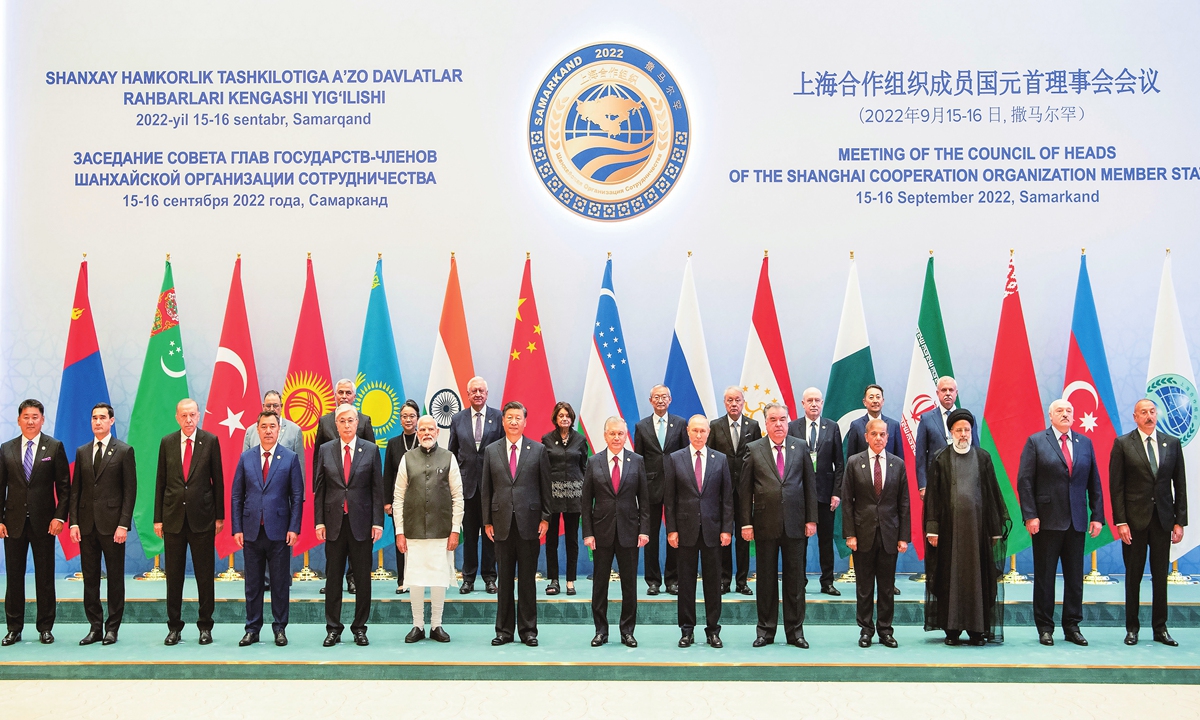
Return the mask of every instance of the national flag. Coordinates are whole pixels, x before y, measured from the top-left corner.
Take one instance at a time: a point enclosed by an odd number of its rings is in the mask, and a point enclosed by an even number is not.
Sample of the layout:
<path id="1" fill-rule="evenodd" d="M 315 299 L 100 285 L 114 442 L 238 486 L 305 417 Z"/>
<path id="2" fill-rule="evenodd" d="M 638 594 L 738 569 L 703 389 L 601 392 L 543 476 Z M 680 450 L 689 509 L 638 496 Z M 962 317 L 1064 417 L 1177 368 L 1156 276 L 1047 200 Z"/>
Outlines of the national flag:
<path id="1" fill-rule="evenodd" d="M 235 262 L 220 339 L 202 425 L 203 429 L 216 435 L 220 439 L 225 488 L 225 518 L 231 518 L 230 504 L 233 480 L 243 447 L 246 428 L 256 423 L 261 407 L 259 388 L 241 278 L 241 261 L 239 257 Z M 231 533 L 232 524 L 227 522 L 215 537 L 215 546 L 219 556 L 223 558 L 238 550 Z"/>
<path id="2" fill-rule="evenodd" d="M 138 484 L 134 516 L 135 527 L 145 556 L 149 558 L 163 552 L 163 541 L 153 532 L 153 522 L 159 448 L 161 438 L 179 428 L 175 413 L 178 402 L 189 396 L 176 297 L 171 264 L 168 256 L 162 285 L 157 300 L 149 341 L 130 419 L 128 441 L 135 451 Z"/>
<path id="3" fill-rule="evenodd" d="M 905 439 L 905 462 L 909 491 L 912 538 L 923 538 L 923 502 L 919 493 L 915 451 L 916 432 L 922 415 L 929 411 L 938 411 L 937 381 L 944 376 L 954 377 L 934 274 L 934 259 L 931 254 L 927 261 L 925 278 L 907 385 L 900 423 Z M 917 541 L 913 545 L 919 559 L 923 560 L 925 544 Z"/>
<path id="4" fill-rule="evenodd" d="M 718 406 L 715 397 L 707 350 L 692 270 L 690 253 L 686 264 L 665 376 L 663 382 L 671 390 L 673 411 L 685 418 L 700 414 L 712 419 L 718 417 Z"/>
<path id="5" fill-rule="evenodd" d="M 506 404 L 510 401 L 520 401 L 526 408 L 526 435 L 538 439 L 555 427 L 552 415 L 556 400 L 553 389 L 545 349 L 544 341 L 531 279 L 531 262 L 527 254 L 517 305 L 513 336 L 510 350 L 502 403 Z"/>
<path id="6" fill-rule="evenodd" d="M 1116 533 L 1112 518 L 1111 499 L 1109 491 L 1109 460 L 1113 443 L 1121 433 L 1120 423 L 1116 411 L 1116 402 L 1086 263 L 1086 256 L 1082 254 L 1077 285 L 1062 398 L 1072 403 L 1074 411 L 1074 430 L 1091 439 L 1103 490 L 1104 512 L 1107 525 L 1097 538 L 1086 537 L 1085 552 L 1090 552 L 1113 541 Z"/>
<path id="7" fill-rule="evenodd" d="M 100 353 L 90 304 L 87 262 L 83 260 L 80 266 L 71 317 L 54 427 L 54 436 L 63 443 L 71 463 L 72 477 L 74 472 L 74 452 L 80 446 L 95 439 L 91 429 L 92 406 L 100 402 L 110 403 L 110 399 Z M 69 560 L 79 555 L 79 545 L 71 540 L 69 531 L 58 534 L 65 559 Z M 113 438 L 117 436 L 115 424 L 112 429 Z"/>
<path id="8" fill-rule="evenodd" d="M 313 454 L 317 451 L 314 444 L 320 418 L 336 408 L 326 345 L 311 257 L 307 261 L 307 275 L 303 299 L 283 390 L 283 415 L 301 427 L 304 439 L 306 487 L 300 536 L 293 550 L 293 555 L 299 555 L 319 544 L 315 532 L 311 471 Z"/>
<path id="9" fill-rule="evenodd" d="M 1149 361 L 1146 396 L 1156 403 L 1158 418 L 1157 430 L 1178 438 L 1183 446 L 1184 466 L 1192 470 L 1187 485 L 1187 494 L 1192 498 L 1200 497 L 1200 444 L 1195 439 L 1200 423 L 1200 402 L 1173 282 L 1170 254 L 1168 250 L 1162 274 Z M 1190 531 L 1185 533 L 1182 541 L 1171 546 L 1170 559 L 1177 560 L 1200 543 L 1200 534 Z"/>
<path id="10" fill-rule="evenodd" d="M 743 412 L 748 416 L 762 422 L 764 405 L 773 402 L 781 402 L 786 404 L 792 417 L 798 417 L 798 409 L 795 402 L 769 277 L 768 257 L 764 254 L 759 276 L 740 382 L 746 402 Z"/>
<path id="11" fill-rule="evenodd" d="M 1047 427 L 1040 399 L 1020 298 L 1014 263 L 1010 255 L 1002 308 L 980 435 L 980 447 L 991 454 L 998 482 L 1012 522 L 1012 528 L 1007 540 L 1007 552 L 1013 556 L 1031 545 L 1031 537 L 1024 527 L 1016 486 L 1021 452 L 1028 437 Z"/>
<path id="12" fill-rule="evenodd" d="M 392 324 L 383 281 L 382 260 L 380 256 L 377 261 L 372 278 L 356 379 L 356 405 L 358 410 L 370 418 L 382 459 L 389 437 L 401 433 L 400 411 L 406 399 L 396 349 Z M 374 544 L 376 550 L 395 544 L 395 533 L 390 515 L 386 515 L 382 538 Z M 385 498 L 385 504 L 391 504 L 391 498 Z"/>
<path id="13" fill-rule="evenodd" d="M 876 383 L 856 263 L 852 253 L 847 285 L 823 409 L 824 415 L 837 421 L 844 439 L 848 437 L 850 425 L 854 420 L 866 414 L 862 399 L 867 386 Z M 841 526 L 841 506 L 835 511 L 834 540 L 840 556 L 845 558 L 850 552 L 842 537 Z"/>
<path id="14" fill-rule="evenodd" d="M 463 409 L 467 383 L 475 376 L 456 262 L 451 252 L 450 268 L 433 356 L 425 398 L 425 412 L 434 418 L 440 429 L 438 440 L 440 446 L 444 447 L 448 444 L 450 421 L 454 414 Z"/>
<path id="15" fill-rule="evenodd" d="M 581 429 L 594 453 L 606 447 L 603 431 L 604 421 L 609 417 L 621 417 L 626 421 L 630 434 L 626 444 L 631 448 L 633 428 L 639 418 L 636 396 L 612 278 L 612 261 L 610 256 L 606 263 L 599 294 L 597 311 L 592 334 L 592 343 L 578 416 Z"/>

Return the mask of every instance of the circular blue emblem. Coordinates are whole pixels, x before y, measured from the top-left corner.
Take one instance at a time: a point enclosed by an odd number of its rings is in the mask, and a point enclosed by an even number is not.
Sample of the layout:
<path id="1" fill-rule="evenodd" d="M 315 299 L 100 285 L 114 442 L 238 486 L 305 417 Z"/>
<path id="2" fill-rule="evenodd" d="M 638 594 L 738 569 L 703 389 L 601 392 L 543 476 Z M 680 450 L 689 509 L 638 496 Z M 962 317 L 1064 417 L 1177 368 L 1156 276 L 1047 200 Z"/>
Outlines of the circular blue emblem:
<path id="1" fill-rule="evenodd" d="M 1160 420 L 1159 427 L 1169 434 L 1179 439 L 1182 444 L 1186 445 L 1195 437 L 1200 426 L 1197 410 L 1200 409 L 1200 398 L 1194 385 L 1185 377 L 1175 374 L 1164 374 L 1151 379 L 1147 385 L 1147 397 L 1155 402 Z"/>
<path id="2" fill-rule="evenodd" d="M 452 417 L 463 408 L 457 391 L 449 388 L 445 388 L 434 393 L 429 403 L 428 411 L 440 429 L 445 430 L 449 429 Z"/>
<path id="3" fill-rule="evenodd" d="M 547 190 L 564 206 L 583 217 L 604 221 L 623 220 L 642 214 L 656 205 L 675 186 L 688 154 L 690 129 L 686 103 L 673 75 L 658 60 L 638 48 L 618 43 L 600 43 L 577 50 L 561 60 L 541 82 L 531 107 L 528 127 L 529 147 L 534 166 Z"/>

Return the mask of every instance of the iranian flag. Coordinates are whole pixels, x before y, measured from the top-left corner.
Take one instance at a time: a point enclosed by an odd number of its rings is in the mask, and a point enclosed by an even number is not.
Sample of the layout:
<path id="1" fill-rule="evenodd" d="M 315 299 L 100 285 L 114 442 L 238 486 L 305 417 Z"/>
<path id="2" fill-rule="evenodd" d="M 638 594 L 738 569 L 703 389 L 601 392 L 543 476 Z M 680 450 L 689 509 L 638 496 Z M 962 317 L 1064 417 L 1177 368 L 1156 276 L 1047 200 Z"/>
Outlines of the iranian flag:
<path id="1" fill-rule="evenodd" d="M 1006 504 L 1012 527 L 1007 543 L 1009 555 L 1014 555 L 1031 545 L 1031 538 L 1023 524 L 1016 486 L 1021 452 L 1029 436 L 1047 427 L 1040 399 L 1020 298 L 1013 260 L 1010 256 L 1002 308 L 980 435 L 980 447 L 991 454 L 1001 492 Z"/>
<path id="2" fill-rule="evenodd" d="M 923 502 L 919 493 L 915 451 L 916 433 L 922 414 L 938 408 L 936 389 L 939 378 L 954 375 L 943 322 L 934 274 L 934 259 L 931 254 L 927 261 L 923 291 L 900 424 L 905 441 L 905 463 L 909 487 L 910 515 L 913 538 L 923 538 Z M 912 543 L 919 559 L 924 559 L 924 542 Z"/>
<path id="3" fill-rule="evenodd" d="M 503 395 L 502 405 L 516 400 L 526 407 L 526 435 L 538 440 L 554 428 L 552 414 L 556 401 L 552 385 L 531 277 L 531 262 L 527 254 L 516 310 L 516 315 Z"/>
<path id="4" fill-rule="evenodd" d="M 763 409 L 766 404 L 772 402 L 781 402 L 787 405 L 792 416 L 798 416 L 778 321 L 768 270 L 768 259 L 764 253 L 759 277 L 740 383 L 746 400 L 744 414 L 761 422 L 764 420 Z"/>
<path id="5" fill-rule="evenodd" d="M 462 399 L 465 395 L 467 382 L 475 376 L 456 261 L 452 252 L 449 273 L 425 398 L 426 412 L 434 418 L 440 429 L 438 440 L 440 446 L 444 447 L 448 444 L 450 421 L 453 415 L 464 407 Z"/>

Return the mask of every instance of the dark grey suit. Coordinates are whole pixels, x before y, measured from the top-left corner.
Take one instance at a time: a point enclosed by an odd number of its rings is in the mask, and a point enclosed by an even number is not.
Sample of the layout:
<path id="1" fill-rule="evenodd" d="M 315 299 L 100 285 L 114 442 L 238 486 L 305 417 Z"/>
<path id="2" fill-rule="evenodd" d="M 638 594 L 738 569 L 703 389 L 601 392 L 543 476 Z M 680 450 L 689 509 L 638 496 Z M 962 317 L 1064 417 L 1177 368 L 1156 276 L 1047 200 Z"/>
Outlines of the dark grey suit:
<path id="1" fill-rule="evenodd" d="M 885 453 L 879 463 L 883 484 L 882 492 L 877 498 L 874 487 L 874 462 L 870 450 L 847 458 L 842 492 L 843 536 L 856 538 L 857 549 L 853 553 L 856 574 L 857 622 L 863 634 L 874 634 L 877 628 L 880 637 L 892 636 L 893 632 L 895 574 L 899 541 L 911 542 L 910 507 L 906 469 L 902 458 Z M 878 589 L 878 625 L 872 621 L 872 609 Z"/>
<path id="2" fill-rule="evenodd" d="M 587 460 L 581 494 L 581 520 L 583 537 L 593 537 L 596 545 L 593 555 L 594 578 L 592 600 L 592 612 L 597 634 L 607 637 L 609 630 L 607 615 L 609 575 L 615 557 L 620 577 L 622 601 L 619 629 L 623 636 L 633 634 L 636 624 L 637 592 L 636 579 L 638 560 L 638 535 L 648 535 L 650 525 L 648 492 L 643 458 L 627 449 L 621 452 L 618 491 L 613 490 L 611 465 L 605 448 Z"/>
<path id="3" fill-rule="evenodd" d="M 834 583 L 834 531 L 835 511 L 830 508 L 832 497 L 840 497 L 844 468 L 842 435 L 838 423 L 823 416 L 817 419 L 818 426 L 815 449 L 810 443 L 810 458 L 815 451 L 814 463 L 817 503 L 817 535 L 821 573 L 820 580 L 822 588 L 832 587 Z M 807 415 L 789 423 L 788 434 L 810 442 L 812 433 Z"/>
<path id="4" fill-rule="evenodd" d="M 123 616 L 125 593 L 125 544 L 113 540 L 117 527 L 131 528 L 137 488 L 136 466 L 133 447 L 110 436 L 106 440 L 104 454 L 98 466 L 94 465 L 94 441 L 80 446 L 76 451 L 71 497 L 72 526 L 78 526 L 80 534 L 80 554 L 84 585 L 84 610 L 92 631 L 118 632 Z M 101 556 L 107 568 L 107 603 L 109 615 L 106 623 L 100 601 Z"/>
<path id="5" fill-rule="evenodd" d="M 493 541 L 483 533 L 482 506 L 478 490 L 481 482 L 484 450 L 492 443 L 504 437 L 500 410 L 486 406 L 481 421 L 482 438 L 477 447 L 474 437 L 473 408 L 468 407 L 455 414 L 451 419 L 447 449 L 455 455 L 462 476 L 464 500 L 464 514 L 461 544 L 463 554 L 462 577 L 464 585 L 472 585 L 478 573 L 487 582 L 496 582 L 496 559 Z M 482 559 L 480 555 L 480 540 L 482 544 Z"/>
<path id="6" fill-rule="evenodd" d="M 665 561 L 660 570 L 661 525 L 664 512 L 663 503 L 663 459 L 672 452 L 687 446 L 687 421 L 682 417 L 668 413 L 666 417 L 665 443 L 660 444 L 657 435 L 658 416 L 653 413 L 638 422 L 635 426 L 633 451 L 642 456 L 645 462 L 650 503 L 650 525 L 649 540 L 643 551 L 643 571 L 647 585 L 657 587 L 665 581 L 668 587 L 677 583 L 676 554 L 674 548 L 666 547 Z"/>
<path id="7" fill-rule="evenodd" d="M 762 432 L 757 421 L 744 414 L 739 418 L 739 439 L 736 450 L 733 447 L 729 416 L 726 414 L 710 423 L 709 447 L 726 455 L 733 486 L 734 514 L 736 518 L 741 502 L 739 494 L 739 481 L 744 460 L 748 453 L 748 444 L 761 438 Z M 742 539 L 740 532 L 736 532 L 732 546 L 722 548 L 722 569 L 721 580 L 723 585 L 728 586 L 735 577 L 734 568 L 734 557 L 736 554 L 736 582 L 739 587 L 747 586 L 750 561 L 749 549 L 750 543 Z"/>
<path id="8" fill-rule="evenodd" d="M 700 449 L 704 456 L 702 483 L 697 483 L 694 449 L 690 445 L 671 454 L 664 463 L 664 497 L 667 533 L 679 533 L 677 558 L 679 572 L 678 623 L 684 635 L 692 634 L 696 621 L 696 573 L 699 561 L 702 569 L 707 635 L 711 636 L 720 631 L 721 604 L 720 579 L 720 534 L 734 532 L 733 493 L 728 462 L 723 454 L 706 447 Z"/>
<path id="9" fill-rule="evenodd" d="M 330 412 L 320 418 L 313 447 L 314 451 L 312 455 L 312 477 L 315 478 L 320 448 L 326 443 L 339 438 L 339 434 L 337 430 L 335 412 Z M 356 413 L 358 421 L 356 431 L 358 437 L 373 443 L 375 439 L 371 418 L 360 411 Z M 351 555 L 346 572 L 348 580 L 354 575 L 354 559 Z M 390 493 L 384 497 L 391 498 Z M 302 458 L 304 453 L 298 453 Z"/>

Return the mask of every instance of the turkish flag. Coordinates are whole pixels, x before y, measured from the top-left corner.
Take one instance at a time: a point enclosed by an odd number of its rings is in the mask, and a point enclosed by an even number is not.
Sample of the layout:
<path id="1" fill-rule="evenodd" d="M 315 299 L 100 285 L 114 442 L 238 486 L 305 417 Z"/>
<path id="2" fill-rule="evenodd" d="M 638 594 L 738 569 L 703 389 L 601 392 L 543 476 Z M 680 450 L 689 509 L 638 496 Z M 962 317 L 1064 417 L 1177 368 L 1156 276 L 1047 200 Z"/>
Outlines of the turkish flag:
<path id="1" fill-rule="evenodd" d="M 261 408 L 261 402 L 241 279 L 241 261 L 239 256 L 235 264 L 202 427 L 217 436 L 220 441 L 225 488 L 224 498 L 226 519 L 222 531 L 215 536 L 215 547 L 220 557 L 224 558 L 237 550 L 231 531 L 230 497 L 236 467 L 243 449 L 246 428 L 254 424 Z"/>
<path id="2" fill-rule="evenodd" d="M 541 437 L 554 428 L 552 413 L 556 402 L 547 361 L 542 331 L 531 281 L 531 264 L 527 255 L 517 306 L 515 323 L 503 395 L 503 403 L 515 400 L 521 402 L 527 410 L 526 436 L 540 441 Z"/>

